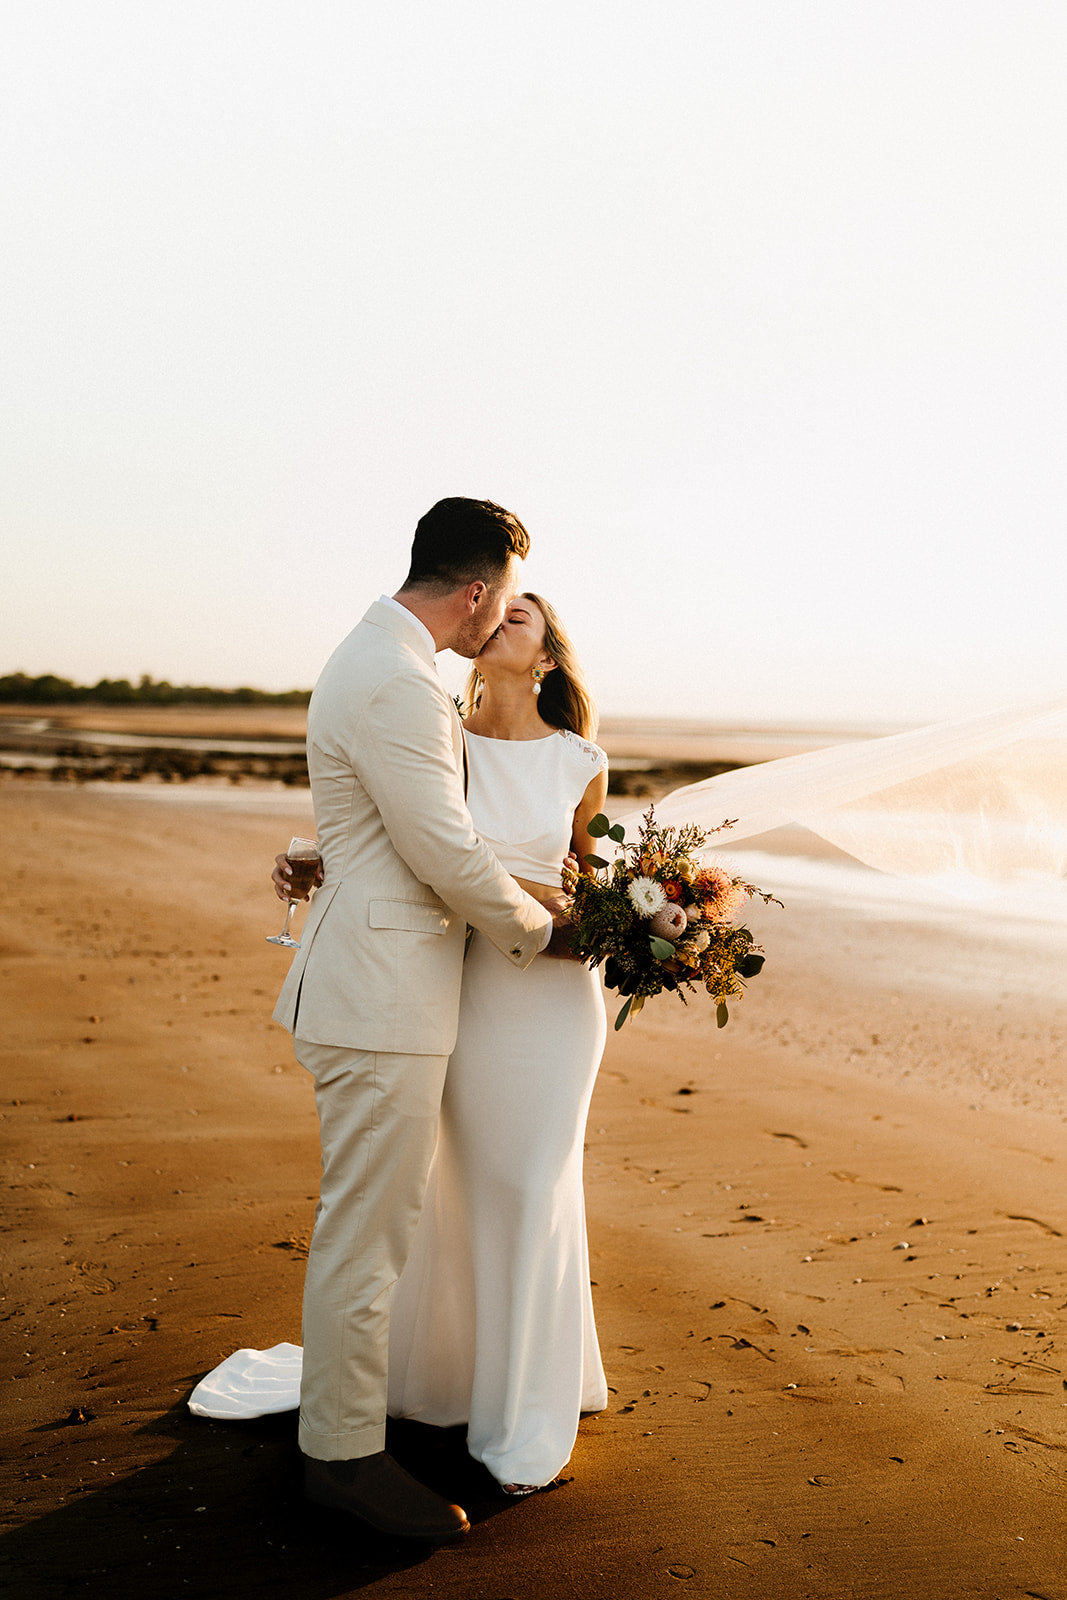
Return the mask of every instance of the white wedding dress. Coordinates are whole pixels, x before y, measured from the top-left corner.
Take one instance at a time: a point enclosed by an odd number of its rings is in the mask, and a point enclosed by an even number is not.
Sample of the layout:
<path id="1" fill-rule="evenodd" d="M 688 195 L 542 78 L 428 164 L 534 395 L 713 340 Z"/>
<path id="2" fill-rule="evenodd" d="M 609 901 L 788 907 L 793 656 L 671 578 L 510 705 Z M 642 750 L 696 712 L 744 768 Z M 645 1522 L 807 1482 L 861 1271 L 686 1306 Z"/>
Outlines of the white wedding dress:
<path id="1" fill-rule="evenodd" d="M 540 955 L 523 973 L 476 932 L 465 962 L 457 1044 L 448 1066 L 436 1151 L 412 1252 L 393 1296 L 390 1321 L 389 1414 L 443 1426 L 468 1425 L 468 1450 L 501 1483 L 543 1484 L 552 1480 L 570 1459 L 580 1412 L 600 1410 L 608 1403 L 591 1302 L 582 1177 L 585 1123 L 606 1034 L 605 1009 L 598 975 L 575 963 Z M 512 874 L 555 888 L 570 843 L 573 815 L 590 781 L 608 762 L 602 750 L 569 733 L 555 733 L 531 742 L 503 741 L 468 735 L 470 777 L 468 804 L 479 832 Z"/>

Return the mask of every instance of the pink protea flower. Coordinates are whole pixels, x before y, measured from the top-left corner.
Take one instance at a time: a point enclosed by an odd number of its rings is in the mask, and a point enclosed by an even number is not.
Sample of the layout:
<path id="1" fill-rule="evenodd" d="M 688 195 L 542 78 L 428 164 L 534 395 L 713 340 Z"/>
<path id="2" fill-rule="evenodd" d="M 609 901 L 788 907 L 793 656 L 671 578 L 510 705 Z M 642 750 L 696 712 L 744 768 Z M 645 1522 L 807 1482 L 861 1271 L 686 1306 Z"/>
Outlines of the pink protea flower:
<path id="1" fill-rule="evenodd" d="M 675 943 L 688 929 L 688 924 L 684 910 L 679 906 L 669 903 L 661 908 L 650 920 L 650 931 L 653 935 Z"/>

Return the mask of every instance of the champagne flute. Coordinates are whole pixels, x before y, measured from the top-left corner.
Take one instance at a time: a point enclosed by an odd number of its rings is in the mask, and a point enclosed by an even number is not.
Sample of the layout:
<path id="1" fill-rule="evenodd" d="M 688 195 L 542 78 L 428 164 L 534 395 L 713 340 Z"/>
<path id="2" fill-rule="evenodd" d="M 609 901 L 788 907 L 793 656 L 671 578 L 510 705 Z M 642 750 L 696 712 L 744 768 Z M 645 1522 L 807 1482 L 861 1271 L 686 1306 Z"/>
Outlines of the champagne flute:
<path id="1" fill-rule="evenodd" d="M 291 867 L 290 891 L 284 926 L 280 934 L 267 937 L 267 941 L 290 949 L 299 949 L 299 941 L 292 938 L 289 932 L 292 916 L 297 904 L 313 886 L 321 861 L 317 841 L 293 837 L 285 854 Z"/>

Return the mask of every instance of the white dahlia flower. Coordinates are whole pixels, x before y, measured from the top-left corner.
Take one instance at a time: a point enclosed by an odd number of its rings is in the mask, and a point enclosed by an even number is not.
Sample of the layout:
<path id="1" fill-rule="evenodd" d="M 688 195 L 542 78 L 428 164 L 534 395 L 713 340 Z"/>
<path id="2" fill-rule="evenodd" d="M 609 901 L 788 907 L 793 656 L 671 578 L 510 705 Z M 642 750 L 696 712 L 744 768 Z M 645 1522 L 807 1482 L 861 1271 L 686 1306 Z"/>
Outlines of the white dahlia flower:
<path id="1" fill-rule="evenodd" d="M 640 916 L 650 918 L 667 903 L 667 898 L 660 884 L 654 880 L 647 877 L 637 876 L 628 885 L 628 894 L 632 904 Z"/>

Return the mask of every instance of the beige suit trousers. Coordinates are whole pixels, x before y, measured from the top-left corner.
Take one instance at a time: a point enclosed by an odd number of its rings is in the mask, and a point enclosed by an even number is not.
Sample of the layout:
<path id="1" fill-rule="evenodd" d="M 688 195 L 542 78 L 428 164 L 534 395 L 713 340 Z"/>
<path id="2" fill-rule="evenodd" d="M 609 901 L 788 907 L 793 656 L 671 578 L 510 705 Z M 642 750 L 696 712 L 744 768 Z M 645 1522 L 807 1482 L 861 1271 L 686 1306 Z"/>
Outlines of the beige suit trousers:
<path id="1" fill-rule="evenodd" d="M 311 1043 L 298 1037 L 294 1041 L 297 1060 L 313 1075 L 320 1124 L 323 1170 L 320 1197 L 307 1267 L 303 1307 L 303 1349 L 299 1441 L 305 1455 L 328 1461 L 370 1455 L 385 1448 L 389 1310 L 392 1289 L 406 1261 L 422 1204 L 434 1144 L 447 1056 L 386 1054 Z"/>

